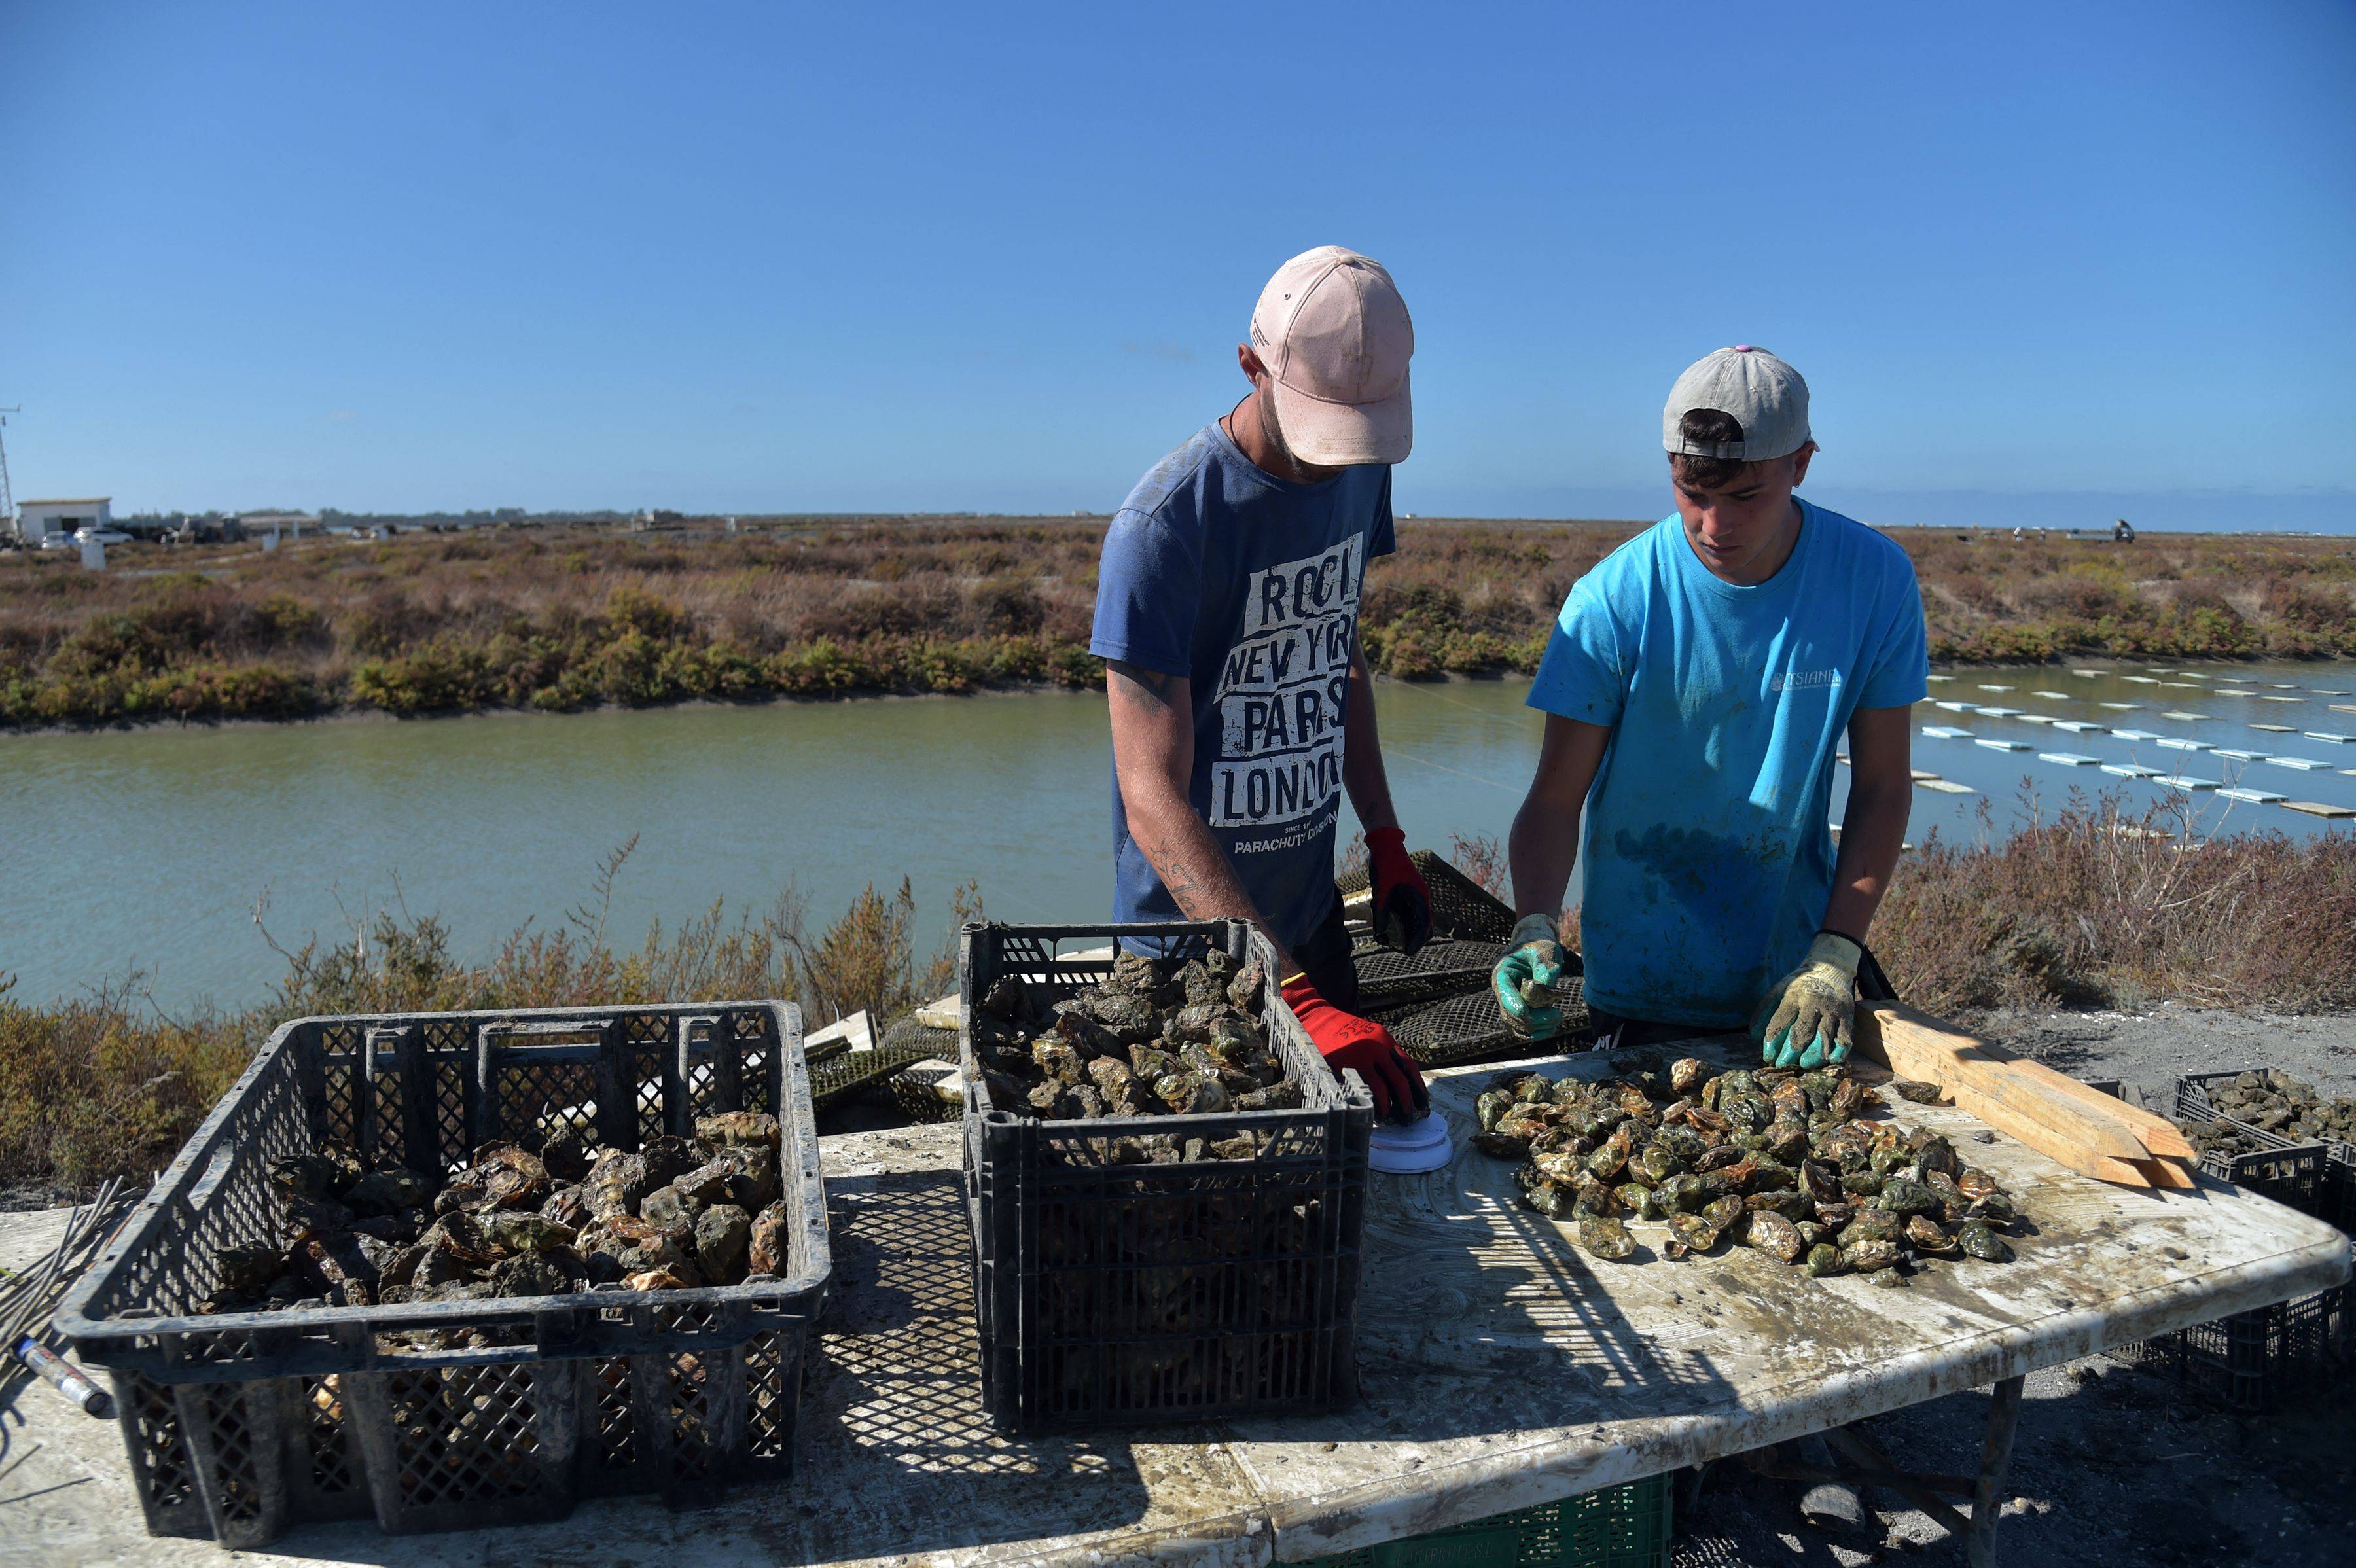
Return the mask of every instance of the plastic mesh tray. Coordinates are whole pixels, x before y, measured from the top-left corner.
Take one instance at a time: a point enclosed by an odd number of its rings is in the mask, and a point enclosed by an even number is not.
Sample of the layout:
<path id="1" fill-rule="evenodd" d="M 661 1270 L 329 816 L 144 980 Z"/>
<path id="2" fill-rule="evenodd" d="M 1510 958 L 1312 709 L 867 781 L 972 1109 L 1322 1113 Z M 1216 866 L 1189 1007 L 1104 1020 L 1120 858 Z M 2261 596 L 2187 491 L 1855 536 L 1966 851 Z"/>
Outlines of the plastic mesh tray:
<path id="1" fill-rule="evenodd" d="M 1355 950 L 1353 961 L 1358 982 L 1360 1008 L 1366 1010 L 1398 1007 L 1479 990 L 1485 993 L 1497 961 L 1505 952 L 1503 944 L 1436 938 L 1412 956 L 1369 943 Z"/>
<path id="2" fill-rule="evenodd" d="M 1430 1068 L 1542 1056 L 1584 1047 L 1592 1042 L 1592 1028 L 1580 977 L 1567 974 L 1556 988 L 1565 1025 L 1555 1036 L 1537 1041 L 1517 1035 L 1506 1026 L 1484 976 L 1481 989 L 1440 1001 L 1373 1015 L 1391 1030 L 1394 1039 L 1420 1065 Z"/>
<path id="3" fill-rule="evenodd" d="M 958 1031 L 921 1024 L 912 1015 L 889 1026 L 881 1047 L 900 1052 L 908 1058 L 908 1064 L 893 1072 L 884 1084 L 890 1101 L 914 1122 L 927 1123 L 955 1120 L 962 1113 L 959 1101 L 942 1098 L 937 1086 L 956 1075 L 959 1051 Z"/>
<path id="4" fill-rule="evenodd" d="M 1432 903 L 1433 936 L 1501 945 L 1510 938 L 1515 920 L 1511 908 L 1440 855 L 1429 851 L 1416 851 L 1410 857 L 1425 881 Z M 1363 867 L 1337 879 L 1336 886 L 1345 901 L 1370 889 L 1371 873 Z"/>

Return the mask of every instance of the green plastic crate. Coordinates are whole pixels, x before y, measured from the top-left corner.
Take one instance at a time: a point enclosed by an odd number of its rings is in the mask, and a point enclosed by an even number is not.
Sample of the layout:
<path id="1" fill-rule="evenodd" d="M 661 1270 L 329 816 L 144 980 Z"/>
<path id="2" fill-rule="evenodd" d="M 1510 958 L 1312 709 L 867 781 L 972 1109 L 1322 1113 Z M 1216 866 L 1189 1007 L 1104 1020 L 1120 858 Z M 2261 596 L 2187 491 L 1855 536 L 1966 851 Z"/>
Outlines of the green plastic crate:
<path id="1" fill-rule="evenodd" d="M 1312 1560 L 1304 1568 L 1667 1568 L 1672 1530 L 1672 1474 L 1662 1475 L 1416 1537 Z"/>

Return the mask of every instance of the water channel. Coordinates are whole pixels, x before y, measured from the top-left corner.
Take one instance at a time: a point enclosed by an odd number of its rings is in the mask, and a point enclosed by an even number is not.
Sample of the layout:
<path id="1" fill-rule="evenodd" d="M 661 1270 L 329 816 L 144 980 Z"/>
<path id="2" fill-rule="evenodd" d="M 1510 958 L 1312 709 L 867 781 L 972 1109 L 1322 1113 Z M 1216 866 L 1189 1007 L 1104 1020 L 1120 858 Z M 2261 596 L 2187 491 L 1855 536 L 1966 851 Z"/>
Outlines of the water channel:
<path id="1" fill-rule="evenodd" d="M 862 886 L 914 881 L 924 944 L 947 937 L 948 890 L 974 877 L 992 917 L 1016 920 L 1094 921 L 1108 911 L 1108 748 L 1102 699 L 1089 693 L 1036 693 L 603 713 L 0 736 L 0 973 L 16 973 L 20 998 L 44 1002 L 138 970 L 164 1005 L 257 1001 L 284 969 L 253 923 L 256 904 L 280 943 L 341 935 L 369 911 L 392 906 L 444 918 L 462 956 L 477 957 L 524 922 L 554 923 L 587 895 L 600 860 L 635 835 L 638 843 L 616 881 L 608 930 L 624 939 L 708 908 L 763 909 L 790 883 L 819 922 L 833 918 Z M 1916 714 L 1915 766 L 1954 788 L 1917 789 L 1911 836 L 1974 834 L 1985 801 L 2000 832 L 2019 820 L 2024 780 L 2052 807 L 2074 786 L 2115 788 L 2137 805 L 2161 800 L 2169 786 L 2102 769 L 2145 769 L 2189 782 L 2205 826 L 2317 833 L 2332 824 L 2268 799 L 2221 800 L 2212 786 L 2356 809 L 2356 671 L 2329 664 L 1943 671 Z M 1529 778 L 1540 727 L 1520 680 L 1381 685 L 1377 700 L 1395 790 L 1412 841 L 1444 848 L 1451 833 L 1502 837 Z"/>

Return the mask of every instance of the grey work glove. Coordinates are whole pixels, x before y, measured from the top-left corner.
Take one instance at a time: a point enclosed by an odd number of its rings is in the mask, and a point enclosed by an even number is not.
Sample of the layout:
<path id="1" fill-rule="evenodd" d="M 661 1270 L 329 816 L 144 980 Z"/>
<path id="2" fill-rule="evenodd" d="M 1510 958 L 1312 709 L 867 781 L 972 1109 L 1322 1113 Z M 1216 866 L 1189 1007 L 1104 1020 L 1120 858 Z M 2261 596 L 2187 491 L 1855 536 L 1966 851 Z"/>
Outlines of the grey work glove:
<path id="1" fill-rule="evenodd" d="M 1856 1004 L 1856 978 L 1862 953 L 1861 944 L 1831 931 L 1817 933 L 1802 963 L 1769 988 L 1752 1013 L 1750 1030 L 1762 1043 L 1762 1060 L 1768 1066 L 1808 1069 L 1842 1062 L 1851 1050 Z"/>

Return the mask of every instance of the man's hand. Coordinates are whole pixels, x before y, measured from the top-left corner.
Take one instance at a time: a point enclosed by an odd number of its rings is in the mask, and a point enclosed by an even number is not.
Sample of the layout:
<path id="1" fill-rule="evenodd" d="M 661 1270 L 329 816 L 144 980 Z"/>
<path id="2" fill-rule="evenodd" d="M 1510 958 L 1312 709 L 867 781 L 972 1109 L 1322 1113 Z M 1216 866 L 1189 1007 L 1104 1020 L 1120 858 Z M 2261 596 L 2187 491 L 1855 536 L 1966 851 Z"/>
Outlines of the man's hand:
<path id="1" fill-rule="evenodd" d="M 1751 1026 L 1762 1044 L 1762 1061 L 1769 1066 L 1810 1069 L 1844 1060 L 1851 1049 L 1856 1000 L 1856 976 L 1861 955 L 1860 944 L 1834 932 L 1818 932 L 1803 963 L 1769 988 L 1753 1013 Z"/>
<path id="2" fill-rule="evenodd" d="M 1493 971 L 1493 990 L 1505 1024 L 1517 1035 L 1533 1039 L 1549 1038 L 1559 1030 L 1563 1020 L 1560 1009 L 1551 1000 L 1553 987 L 1559 982 L 1564 962 L 1555 917 L 1534 913 L 1522 918 L 1512 932 L 1509 950 Z"/>
<path id="3" fill-rule="evenodd" d="M 1280 991 L 1320 1053 L 1337 1074 L 1346 1069 L 1356 1070 L 1371 1093 L 1378 1117 L 1405 1122 L 1416 1120 L 1429 1112 L 1429 1096 L 1417 1064 L 1404 1053 L 1383 1026 L 1342 1011 L 1321 996 L 1303 973 L 1284 982 Z"/>
<path id="4" fill-rule="evenodd" d="M 1429 887 L 1406 850 L 1403 830 L 1394 826 L 1369 831 L 1365 836 L 1370 865 L 1374 934 L 1383 945 L 1411 956 L 1431 937 L 1432 918 Z"/>

